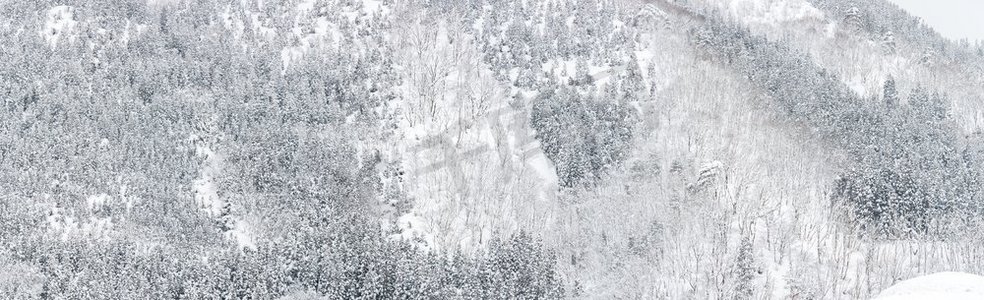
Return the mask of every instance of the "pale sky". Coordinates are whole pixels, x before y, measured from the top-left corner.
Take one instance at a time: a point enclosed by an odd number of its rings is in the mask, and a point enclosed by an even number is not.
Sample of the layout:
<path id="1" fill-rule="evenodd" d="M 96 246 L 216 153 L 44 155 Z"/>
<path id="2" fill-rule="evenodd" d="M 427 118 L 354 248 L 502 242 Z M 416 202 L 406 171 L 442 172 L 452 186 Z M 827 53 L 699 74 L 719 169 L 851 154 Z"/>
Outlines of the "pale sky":
<path id="1" fill-rule="evenodd" d="M 932 27 L 946 37 L 954 40 L 966 38 L 972 42 L 976 40 L 984 40 L 984 0 L 890 0 L 914 15 L 922 18 L 924 22 Z"/>

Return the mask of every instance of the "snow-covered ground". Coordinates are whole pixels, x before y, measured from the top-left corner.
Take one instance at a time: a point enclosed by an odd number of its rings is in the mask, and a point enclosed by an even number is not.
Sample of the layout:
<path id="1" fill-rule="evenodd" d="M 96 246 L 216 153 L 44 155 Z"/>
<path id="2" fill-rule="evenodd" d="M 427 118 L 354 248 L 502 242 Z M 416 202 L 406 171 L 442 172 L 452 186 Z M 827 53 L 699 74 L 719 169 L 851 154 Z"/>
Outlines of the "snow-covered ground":
<path id="1" fill-rule="evenodd" d="M 408 173 L 408 194 L 414 201 L 411 211 L 397 220 L 403 240 L 421 240 L 429 248 L 441 251 L 446 249 L 479 250 L 494 237 L 507 235 L 518 230 L 542 226 L 550 218 L 543 213 L 555 204 L 558 180 L 552 164 L 541 152 L 528 121 L 529 105 L 536 93 L 496 80 L 490 67 L 482 62 L 472 36 L 441 22 L 430 24 L 422 22 L 399 30 L 395 38 L 400 50 L 399 70 L 408 81 L 402 86 L 399 153 Z"/>
<path id="2" fill-rule="evenodd" d="M 901 281 L 886 289 L 875 299 L 878 300 L 977 300 L 984 299 L 984 276 L 965 273 L 951 272 L 942 272 Z"/>
<path id="3" fill-rule="evenodd" d="M 48 43 L 52 48 L 56 47 L 59 42 L 68 39 L 71 35 L 73 30 L 78 23 L 75 19 L 75 9 L 71 6 L 62 5 L 53 7 L 46 12 L 46 21 L 40 33 L 39 33 Z"/>
<path id="4" fill-rule="evenodd" d="M 251 229 L 250 224 L 238 216 L 233 214 L 229 210 L 229 203 L 221 198 L 215 180 L 222 171 L 223 157 L 220 152 L 213 150 L 214 145 L 210 145 L 197 136 L 191 136 L 191 140 L 196 141 L 196 148 L 195 153 L 200 157 L 204 158 L 199 177 L 193 181 L 194 197 L 198 207 L 210 217 L 224 223 L 229 229 L 224 232 L 226 238 L 236 243 L 240 248 L 256 249 L 256 244 Z"/>

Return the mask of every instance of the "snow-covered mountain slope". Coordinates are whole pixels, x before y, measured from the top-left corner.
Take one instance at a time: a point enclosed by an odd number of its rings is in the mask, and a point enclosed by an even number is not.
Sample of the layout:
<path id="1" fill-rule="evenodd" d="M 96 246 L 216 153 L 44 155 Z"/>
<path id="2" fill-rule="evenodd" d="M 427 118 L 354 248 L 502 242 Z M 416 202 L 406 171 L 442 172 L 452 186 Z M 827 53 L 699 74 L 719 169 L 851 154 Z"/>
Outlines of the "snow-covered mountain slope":
<path id="1" fill-rule="evenodd" d="M 648 105 L 651 109 L 644 119 L 633 154 L 622 169 L 593 191 L 571 196 L 576 204 L 564 208 L 557 240 L 564 259 L 564 268 L 582 280 L 586 293 L 603 297 L 677 297 L 719 298 L 732 293 L 739 283 L 725 275 L 733 271 L 738 257 L 744 255 L 754 257 L 757 273 L 755 297 L 787 297 L 795 289 L 790 268 L 799 268 L 787 259 L 792 255 L 810 255 L 808 250 L 800 247 L 822 243 L 822 237 L 796 234 L 828 221 L 822 211 L 830 211 L 824 191 L 831 182 L 840 159 L 837 150 L 821 147 L 805 151 L 804 145 L 819 143 L 773 113 L 769 103 L 747 82 L 710 62 L 700 60 L 679 32 L 669 31 L 650 35 L 639 51 L 653 53 L 650 62 L 658 76 L 650 79 L 657 89 Z M 742 253 L 739 249 L 742 242 L 754 243 L 754 253 Z"/>
<path id="2" fill-rule="evenodd" d="M 969 258 L 961 243 L 873 243 L 855 238 L 841 223 L 838 206 L 831 202 L 833 186 L 843 170 L 850 167 L 848 155 L 812 135 L 809 130 L 769 112 L 779 110 L 755 84 L 705 58 L 690 41 L 691 28 L 704 20 L 692 11 L 699 9 L 660 1 L 639 7 L 649 15 L 667 17 L 670 25 L 636 35 L 636 63 L 650 75 L 645 78 L 651 99 L 640 103 L 642 118 L 631 158 L 598 187 L 586 192 L 562 191 L 557 200 L 568 205 L 543 207 L 533 200 L 520 210 L 526 215 L 543 216 L 536 225 L 512 225 L 538 233 L 560 250 L 563 270 L 590 296 L 682 297 L 696 293 L 713 298 L 733 293 L 744 285 L 753 285 L 756 296 L 776 298 L 810 295 L 817 297 L 866 297 L 898 276 L 914 274 L 906 269 L 915 266 L 940 270 L 976 268 L 948 260 L 950 256 Z M 818 58 L 813 63 L 840 73 L 842 83 L 863 97 L 881 97 L 882 87 L 888 76 L 901 78 L 899 84 L 934 84 L 916 80 L 916 73 L 931 72 L 898 54 L 882 52 L 883 43 L 864 41 L 806 1 L 707 2 L 707 6 L 729 13 L 742 25 L 776 40 L 790 35 L 789 44 Z M 740 261 L 753 256 L 755 279 L 744 283 L 732 277 Z M 478 223 L 516 222 L 507 215 L 477 215 Z M 633 183 L 633 169 L 661 174 L 654 178 Z M 954 119 L 972 119 L 973 112 L 954 107 Z M 660 250 L 640 256 L 639 240 Z M 459 230 L 448 224 L 444 232 L 437 230 L 432 234 L 460 236 Z M 910 250 L 940 254 L 890 255 L 886 253 Z M 463 176 L 465 182 L 484 182 L 483 176 Z M 740 250 L 743 242 L 754 246 L 751 255 Z M 904 266 L 870 271 L 886 264 Z M 638 266 L 612 269 L 613 263 Z M 975 101 L 956 103 L 974 109 Z M 462 205 L 457 215 L 469 209 Z M 493 204 L 499 207 L 516 207 L 512 205 Z M 497 174 L 489 169 L 481 174 Z M 429 217 L 436 221 L 447 217 Z"/>
<path id="3" fill-rule="evenodd" d="M 984 58 L 968 44 L 947 41 L 917 20 L 886 0 L 859 4 L 841 0 L 787 1 L 753 0 L 731 1 L 701 0 L 693 1 L 696 7 L 720 11 L 755 32 L 775 40 L 782 40 L 792 47 L 809 54 L 815 63 L 833 72 L 862 97 L 882 100 L 886 81 L 892 79 L 899 87 L 899 93 L 906 95 L 917 86 L 945 92 L 950 96 L 953 116 L 966 134 L 981 131 L 984 117 L 981 104 L 984 100 L 978 90 L 983 84 L 981 62 Z M 886 21 L 885 16 L 896 17 Z"/>
<path id="4" fill-rule="evenodd" d="M 880 0 L 845 8 L 839 0 L 454 1 L 450 0 L 163 1 L 50 5 L 22 2 L 0 11 L 14 21 L 0 21 L 0 63 L 0 205 L 6 218 L 1 220 L 0 268 L 24 273 L 21 279 L 0 271 L 0 298 L 136 298 L 165 295 L 178 298 L 417 299 L 860 299 L 911 296 L 936 282 L 971 280 L 971 276 L 948 273 L 891 286 L 901 280 L 935 272 L 984 273 L 980 225 L 984 156 L 982 143 L 981 62 L 968 47 L 937 38 L 898 11 L 875 11 L 888 3 Z"/>
<path id="5" fill-rule="evenodd" d="M 755 282 L 758 296 L 783 298 L 796 292 L 807 279 L 801 277 L 810 268 L 789 262 L 790 257 L 810 257 L 830 268 L 845 268 L 814 250 L 829 241 L 827 224 L 832 213 L 827 192 L 844 160 L 838 150 L 827 147 L 807 149 L 807 145 L 824 144 L 773 112 L 772 104 L 749 83 L 713 62 L 701 59 L 689 40 L 687 25 L 672 25 L 667 29 L 640 32 L 633 47 L 650 96 L 637 104 L 639 117 L 633 151 L 626 163 L 595 188 L 579 192 L 568 190 L 550 198 L 554 175 L 539 176 L 556 170 L 502 159 L 502 153 L 524 150 L 482 141 L 503 141 L 487 131 L 504 130 L 507 136 L 532 136 L 524 126 L 499 128 L 466 119 L 469 130 L 428 130 L 447 133 L 452 146 L 439 146 L 448 142 L 428 140 L 427 128 L 410 133 L 427 137 L 409 140 L 435 144 L 426 149 L 439 155 L 410 158 L 417 165 L 442 164 L 423 176 L 408 176 L 416 206 L 404 219 L 406 233 L 423 235 L 425 240 L 441 249 L 473 246 L 493 233 L 525 229 L 541 236 L 557 249 L 563 274 L 580 283 L 584 293 L 593 297 L 680 297 L 697 294 L 712 298 L 730 294 L 739 282 L 714 280 L 729 273 L 739 255 L 752 255 L 762 275 Z M 519 112 L 518 124 L 524 124 L 524 93 L 513 86 L 511 94 L 519 95 L 511 107 L 501 101 L 486 108 L 499 121 L 512 119 Z M 454 127 L 456 106 L 438 102 L 437 121 L 450 115 Z M 491 179 L 513 175 L 533 185 L 489 184 Z M 466 196 L 490 188 L 502 188 L 517 196 Z M 739 254 L 742 241 L 755 243 L 755 253 Z M 685 24 L 690 17 L 660 13 L 676 24 Z M 493 78 L 485 78 L 500 86 L 494 94 L 502 100 L 509 91 Z M 447 33 L 440 26 L 432 36 L 443 42 Z M 461 164 L 440 159 L 468 158 Z M 816 231 L 820 234 L 802 236 L 802 231 Z M 452 96 L 437 97 L 463 104 Z M 426 121 L 408 128 L 426 128 Z M 453 57 L 440 50 L 430 53 Z M 410 62 L 431 61 L 418 58 Z M 409 70 L 428 70 L 417 66 Z M 643 6 L 650 11 L 659 7 Z"/>

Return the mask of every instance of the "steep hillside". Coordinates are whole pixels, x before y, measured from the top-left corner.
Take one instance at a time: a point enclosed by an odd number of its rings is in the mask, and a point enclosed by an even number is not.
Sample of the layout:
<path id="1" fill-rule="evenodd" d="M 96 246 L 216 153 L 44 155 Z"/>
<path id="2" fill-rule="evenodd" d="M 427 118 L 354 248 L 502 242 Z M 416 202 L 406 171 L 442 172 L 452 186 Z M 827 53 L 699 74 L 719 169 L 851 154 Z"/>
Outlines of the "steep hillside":
<path id="1" fill-rule="evenodd" d="M 131 1 L 16 2 L 0 8 L 0 205 L 0 298 L 382 299 L 862 299 L 895 294 L 880 292 L 901 280 L 937 272 L 984 273 L 981 220 L 984 209 L 984 53 L 965 42 L 950 42 L 887 1 L 806 0 L 486 1 L 321 0 L 259 1 Z"/>

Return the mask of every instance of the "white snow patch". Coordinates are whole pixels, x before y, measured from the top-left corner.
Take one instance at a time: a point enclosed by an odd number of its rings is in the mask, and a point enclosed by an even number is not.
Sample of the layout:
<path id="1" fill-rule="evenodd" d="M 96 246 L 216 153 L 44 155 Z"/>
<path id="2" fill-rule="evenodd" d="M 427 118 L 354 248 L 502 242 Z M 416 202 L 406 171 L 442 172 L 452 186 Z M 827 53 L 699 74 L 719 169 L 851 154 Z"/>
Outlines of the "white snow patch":
<path id="1" fill-rule="evenodd" d="M 888 300 L 915 300 L 936 299 L 959 300 L 984 299 L 984 276 L 965 273 L 951 272 L 943 272 L 914 278 L 902 281 L 885 290 L 875 299 Z"/>
<path id="2" fill-rule="evenodd" d="M 219 176 L 222 169 L 223 156 L 206 143 L 196 135 L 191 135 L 188 140 L 195 141 L 196 145 L 196 155 L 205 158 L 205 160 L 200 171 L 200 177 L 193 181 L 193 186 L 195 193 L 195 200 L 199 208 L 206 212 L 209 216 L 217 218 L 223 218 L 223 222 L 230 225 L 230 229 L 224 233 L 226 237 L 236 242 L 238 246 L 255 250 L 256 246 L 251 227 L 247 222 L 235 216 L 228 213 L 226 201 L 221 198 L 218 192 L 218 188 L 215 183 L 215 178 Z"/>
<path id="3" fill-rule="evenodd" d="M 537 152 L 537 155 L 535 155 L 526 159 L 527 166 L 533 170 L 539 179 L 544 188 L 540 189 L 538 195 L 542 201 L 548 201 L 554 198 L 553 192 L 559 187 L 559 179 L 554 164 L 541 152 Z"/>
<path id="4" fill-rule="evenodd" d="M 45 221 L 53 233 L 57 233 L 62 241 L 72 238 L 82 237 L 101 238 L 107 238 L 109 233 L 114 225 L 111 217 L 91 217 L 80 222 L 77 218 L 64 214 L 64 209 L 53 207 Z M 94 202 L 103 201 L 107 201 L 109 197 L 103 194 L 88 197 L 87 201 L 91 200 Z"/>
<path id="5" fill-rule="evenodd" d="M 239 19 L 233 11 L 232 5 L 228 5 L 223 12 L 219 13 L 219 18 L 224 28 L 233 32 L 234 36 L 241 37 L 247 25 L 244 20 Z"/>
<path id="6" fill-rule="evenodd" d="M 53 7 L 46 13 L 46 21 L 40 34 L 48 43 L 53 49 L 60 40 L 74 29 L 78 22 L 74 20 L 74 8 L 71 6 L 62 5 Z"/>
<path id="7" fill-rule="evenodd" d="M 436 245 L 436 238 L 427 222 L 415 213 L 412 212 L 398 217 L 397 225 L 400 229 L 400 234 L 389 238 L 394 239 L 408 241 L 420 241 L 419 246 L 425 249 L 429 250 Z"/>
<path id="8" fill-rule="evenodd" d="M 195 199 L 201 209 L 205 210 L 212 216 L 218 216 L 224 204 L 218 195 L 217 188 L 214 182 L 214 176 L 219 172 L 221 159 L 212 149 L 206 146 L 200 145 L 196 147 L 196 154 L 201 157 L 205 157 L 206 159 L 200 174 L 199 178 L 194 180 L 193 185 L 195 192 Z"/>
<path id="9" fill-rule="evenodd" d="M 877 97 L 881 95 L 883 86 L 887 79 L 893 76 L 900 76 L 905 75 L 907 71 L 911 66 L 911 62 L 900 55 L 893 54 L 891 55 L 882 55 L 872 56 L 867 59 L 858 61 L 858 65 L 865 66 L 857 68 L 852 72 L 841 75 L 843 82 L 856 93 L 863 97 Z M 877 49 L 877 45 L 869 43 L 868 47 Z"/>
<path id="10" fill-rule="evenodd" d="M 127 197 L 128 186 L 122 183 L 122 177 L 118 177 L 118 181 L 121 182 L 119 189 L 118 194 L 119 199 L 123 201 L 126 212 L 128 214 L 131 212 L 134 204 L 134 197 Z"/>
<path id="11" fill-rule="evenodd" d="M 255 239 L 253 238 L 252 229 L 250 225 L 246 222 L 240 219 L 233 220 L 233 228 L 225 233 L 226 237 L 236 242 L 237 245 L 242 248 L 247 248 L 252 250 L 256 249 Z"/>
<path id="12" fill-rule="evenodd" d="M 86 200 L 88 210 L 92 211 L 97 210 L 106 205 L 110 200 L 110 196 L 104 193 L 88 196 Z"/>
<path id="13" fill-rule="evenodd" d="M 826 26 L 824 31 L 826 35 L 827 38 L 832 39 L 836 37 L 836 33 L 838 32 L 838 26 L 837 22 L 831 22 L 828 22 L 827 26 Z"/>
<path id="14" fill-rule="evenodd" d="M 286 72 L 287 69 L 291 66 L 292 62 L 299 61 L 303 58 L 303 56 L 306 52 L 306 47 L 302 46 L 296 46 L 294 47 L 286 47 L 281 50 L 281 57 L 282 63 L 284 67 L 282 72 Z"/>
<path id="15" fill-rule="evenodd" d="M 363 4 L 364 10 L 369 13 L 379 13 L 386 14 L 389 12 L 387 7 L 383 5 L 382 1 L 378 0 L 362 0 Z"/>

